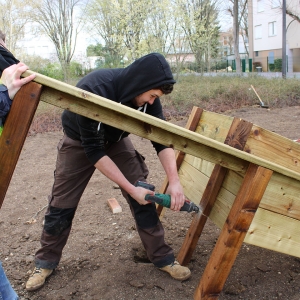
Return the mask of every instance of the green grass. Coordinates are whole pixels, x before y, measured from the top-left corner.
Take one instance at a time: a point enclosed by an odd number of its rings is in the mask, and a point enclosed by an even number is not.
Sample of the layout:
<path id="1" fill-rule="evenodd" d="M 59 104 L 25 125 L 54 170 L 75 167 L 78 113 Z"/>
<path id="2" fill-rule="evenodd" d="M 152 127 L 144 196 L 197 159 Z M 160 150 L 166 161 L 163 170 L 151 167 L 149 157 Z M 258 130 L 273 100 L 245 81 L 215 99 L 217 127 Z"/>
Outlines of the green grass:
<path id="1" fill-rule="evenodd" d="M 176 110 L 179 112 L 188 111 L 194 106 L 217 112 L 222 112 L 231 109 L 235 109 L 244 106 L 249 106 L 259 104 L 259 100 L 255 93 L 250 87 L 253 86 L 263 102 L 270 107 L 280 107 L 298 105 L 300 104 L 300 79 L 289 79 L 275 78 L 269 79 L 255 75 L 247 77 L 233 76 L 221 76 L 212 77 L 188 75 L 180 77 L 174 87 L 174 91 L 169 95 L 163 97 L 163 104 L 165 108 Z"/>

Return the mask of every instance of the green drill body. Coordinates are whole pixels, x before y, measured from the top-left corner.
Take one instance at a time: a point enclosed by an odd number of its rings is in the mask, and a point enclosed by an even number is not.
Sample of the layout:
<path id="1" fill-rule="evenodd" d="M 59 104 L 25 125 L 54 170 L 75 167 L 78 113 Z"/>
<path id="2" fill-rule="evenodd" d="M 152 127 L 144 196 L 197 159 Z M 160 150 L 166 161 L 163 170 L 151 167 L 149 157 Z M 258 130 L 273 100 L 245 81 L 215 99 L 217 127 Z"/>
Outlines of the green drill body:
<path id="1" fill-rule="evenodd" d="M 163 194 L 155 193 L 155 195 L 154 196 L 149 194 L 145 196 L 145 200 L 149 201 L 154 202 L 164 207 L 169 208 L 171 207 L 171 196 L 168 194 Z M 185 211 L 190 212 L 194 211 L 198 213 L 199 211 L 199 207 L 192 202 L 186 200 L 183 206 L 181 207 L 180 211 Z M 155 186 L 141 181 L 136 181 L 138 182 L 134 185 L 137 186 L 142 187 L 149 190 L 153 191 L 155 190 Z"/>

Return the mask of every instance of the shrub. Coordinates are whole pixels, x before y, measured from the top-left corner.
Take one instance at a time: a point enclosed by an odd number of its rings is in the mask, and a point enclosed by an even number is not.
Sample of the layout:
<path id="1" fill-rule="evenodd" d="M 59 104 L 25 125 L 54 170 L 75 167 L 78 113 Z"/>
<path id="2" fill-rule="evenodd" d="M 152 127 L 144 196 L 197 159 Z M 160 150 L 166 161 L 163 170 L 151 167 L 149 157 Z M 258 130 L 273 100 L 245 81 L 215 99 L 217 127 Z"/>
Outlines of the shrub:
<path id="1" fill-rule="evenodd" d="M 271 72 L 275 71 L 275 64 L 269 64 L 269 69 Z"/>
<path id="2" fill-rule="evenodd" d="M 63 80 L 64 77 L 63 74 L 61 67 L 59 63 L 48 63 L 45 67 L 40 69 L 39 72 L 40 73 L 46 76 L 59 80 Z"/>
<path id="3" fill-rule="evenodd" d="M 275 71 L 280 72 L 282 71 L 282 59 L 275 59 L 274 62 L 274 67 Z"/>

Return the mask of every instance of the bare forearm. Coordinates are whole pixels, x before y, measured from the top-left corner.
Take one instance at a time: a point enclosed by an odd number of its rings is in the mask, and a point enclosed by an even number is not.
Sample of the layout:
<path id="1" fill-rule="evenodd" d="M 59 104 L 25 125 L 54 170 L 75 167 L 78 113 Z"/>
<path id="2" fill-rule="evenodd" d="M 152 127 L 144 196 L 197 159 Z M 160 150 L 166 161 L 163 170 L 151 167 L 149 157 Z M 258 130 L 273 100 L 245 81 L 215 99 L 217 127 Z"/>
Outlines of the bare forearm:
<path id="1" fill-rule="evenodd" d="M 161 163 L 163 167 L 168 178 L 168 180 L 170 184 L 179 182 L 179 178 L 178 174 L 177 169 L 175 154 L 174 150 L 171 148 L 167 148 L 158 153 L 158 155 Z"/>
<path id="2" fill-rule="evenodd" d="M 159 158 L 168 178 L 169 183 L 167 191 L 171 196 L 171 209 L 176 210 L 174 211 L 179 211 L 183 204 L 184 204 L 185 198 L 183 191 L 183 189 L 180 182 L 177 170 L 176 161 L 174 150 L 170 148 L 167 148 L 158 153 L 159 157 Z"/>
<path id="3" fill-rule="evenodd" d="M 117 184 L 124 190 L 134 199 L 139 203 L 143 205 L 148 204 L 148 203 L 145 199 L 145 195 L 148 194 L 154 194 L 153 192 L 140 187 L 136 187 L 127 180 L 123 174 L 119 169 L 115 163 L 107 156 L 104 156 L 100 159 L 99 159 L 95 166 L 98 170 L 108 178 Z"/>
<path id="4" fill-rule="evenodd" d="M 134 188 L 134 186 L 127 180 L 119 169 L 115 164 L 108 156 L 103 156 L 95 165 L 95 167 L 103 174 L 108 178 L 117 184 L 128 193 L 131 194 Z"/>

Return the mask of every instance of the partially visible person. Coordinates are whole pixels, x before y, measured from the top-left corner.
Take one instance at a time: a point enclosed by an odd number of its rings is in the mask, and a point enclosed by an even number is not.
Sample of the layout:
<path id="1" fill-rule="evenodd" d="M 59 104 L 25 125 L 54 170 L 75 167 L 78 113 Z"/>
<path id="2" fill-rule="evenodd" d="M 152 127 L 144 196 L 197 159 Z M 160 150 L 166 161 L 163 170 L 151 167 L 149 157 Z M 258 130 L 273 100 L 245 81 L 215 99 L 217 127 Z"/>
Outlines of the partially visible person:
<path id="1" fill-rule="evenodd" d="M 2 266 L 2 264 L 0 261 L 0 299 L 3 300 L 18 300 L 19 298 L 17 294 L 14 290 L 9 281 L 6 275 Z"/>
<path id="2" fill-rule="evenodd" d="M 29 68 L 23 63 L 17 63 L 19 64 L 14 64 L 4 69 L 0 81 L 0 136 L 2 132 L 2 128 L 6 117 L 10 109 L 11 104 L 14 97 L 17 92 L 22 86 L 35 78 L 35 74 L 33 74 L 28 77 L 24 78 L 20 78 L 21 74 Z M 19 299 L 17 294 L 14 290 L 9 281 L 2 266 L 2 264 L 0 261 L 0 300 L 15 300 Z"/>
<path id="3" fill-rule="evenodd" d="M 20 62 L 21 63 L 11 65 L 4 70 L 1 76 L 0 83 L 0 136 L 3 129 L 4 122 L 12 104 L 12 101 L 18 90 L 25 84 L 29 82 L 35 78 L 35 73 L 25 78 L 20 78 L 21 74 L 25 72 L 29 68 L 25 64 Z"/>
<path id="4" fill-rule="evenodd" d="M 19 62 L 7 48 L 5 42 L 6 35 L 0 30 L 0 77 L 1 75 L 0 84 L 0 136 L 3 129 L 3 125 L 6 117 L 10 109 L 14 96 L 21 86 L 26 83 L 33 79 L 36 76 L 31 76 L 24 79 L 20 79 L 21 74 L 29 68 L 24 64 Z"/>
<path id="5" fill-rule="evenodd" d="M 0 76 L 2 75 L 2 71 L 8 67 L 14 64 L 18 64 L 19 62 L 7 48 L 5 41 L 6 36 L 0 29 Z"/>

